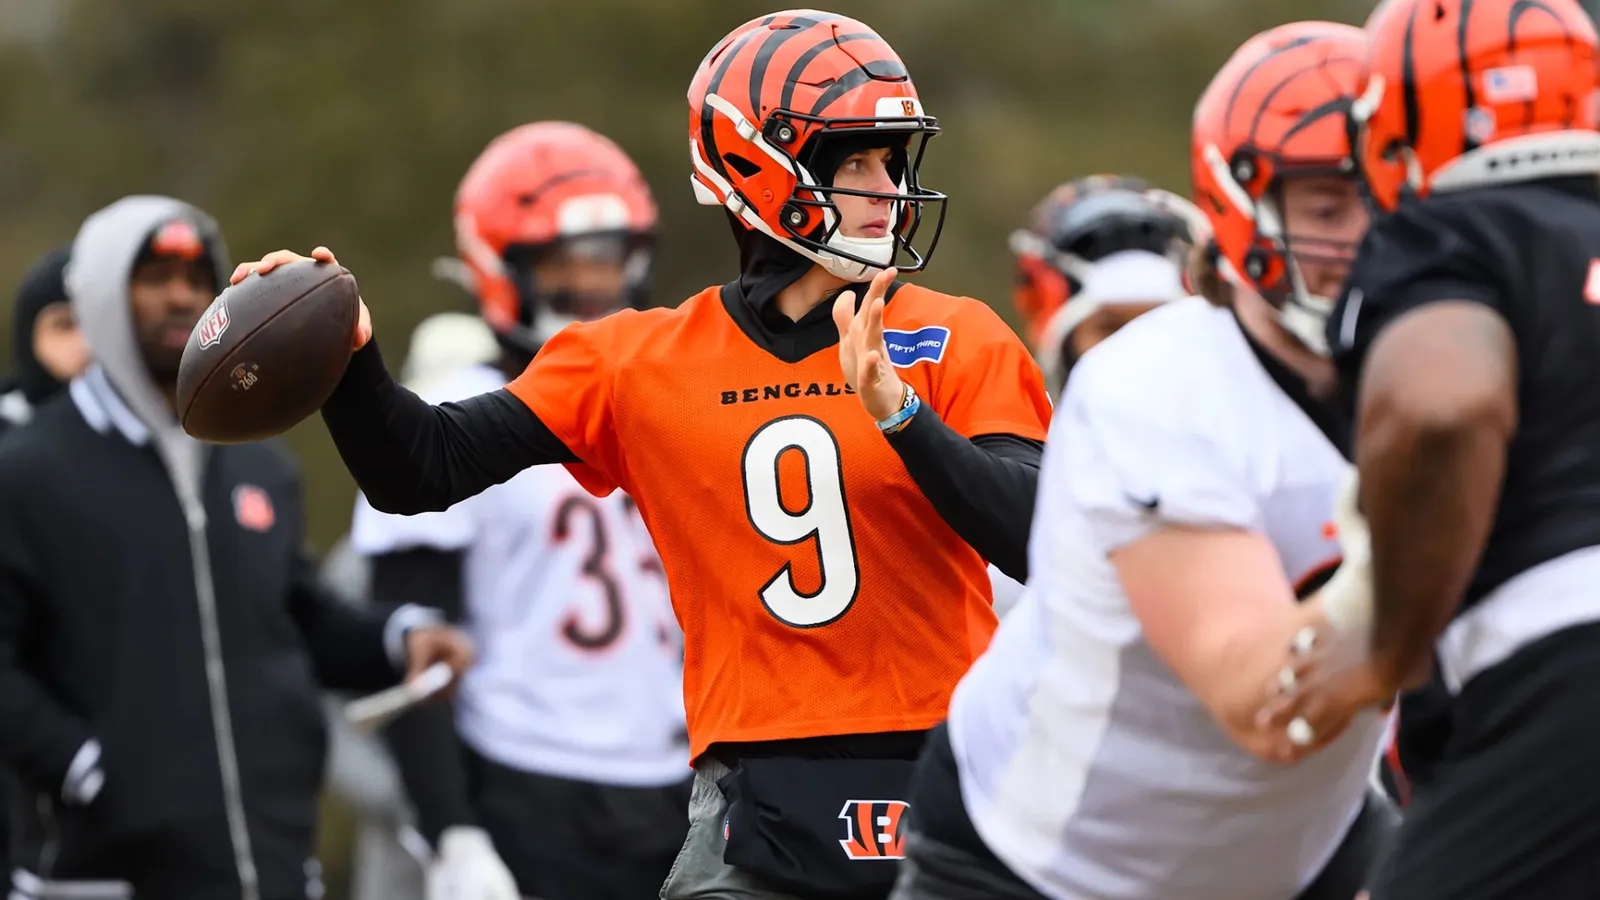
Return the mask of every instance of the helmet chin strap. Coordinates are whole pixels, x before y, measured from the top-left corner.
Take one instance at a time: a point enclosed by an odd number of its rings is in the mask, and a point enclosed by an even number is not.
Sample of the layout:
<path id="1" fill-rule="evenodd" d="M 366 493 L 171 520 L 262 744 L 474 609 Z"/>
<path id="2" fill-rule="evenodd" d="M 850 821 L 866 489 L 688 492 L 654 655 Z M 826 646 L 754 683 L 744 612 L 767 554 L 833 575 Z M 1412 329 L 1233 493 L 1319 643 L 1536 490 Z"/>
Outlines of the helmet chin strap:
<path id="1" fill-rule="evenodd" d="M 882 237 L 850 237 L 843 234 L 842 229 L 836 231 L 825 243 L 828 247 L 874 262 L 876 266 L 868 266 L 833 254 L 805 253 L 831 274 L 852 282 L 868 281 L 893 262 L 896 249 L 896 234 L 900 224 L 901 204 L 895 201 L 891 206 L 887 233 Z M 907 192 L 903 180 L 898 186 L 901 193 Z"/>
<path id="2" fill-rule="evenodd" d="M 1309 292 L 1292 254 L 1286 254 L 1291 289 L 1282 307 L 1273 306 L 1277 318 L 1286 330 L 1310 350 L 1320 356 L 1327 357 L 1329 353 L 1326 337 L 1326 324 L 1335 304 L 1332 299 Z"/>
<path id="3" fill-rule="evenodd" d="M 831 274 L 849 281 L 856 282 L 870 280 L 890 264 L 895 250 L 893 234 L 878 238 L 854 238 L 837 234 L 827 241 L 828 246 L 862 258 L 874 261 L 877 266 L 868 266 L 834 254 L 806 254 Z"/>

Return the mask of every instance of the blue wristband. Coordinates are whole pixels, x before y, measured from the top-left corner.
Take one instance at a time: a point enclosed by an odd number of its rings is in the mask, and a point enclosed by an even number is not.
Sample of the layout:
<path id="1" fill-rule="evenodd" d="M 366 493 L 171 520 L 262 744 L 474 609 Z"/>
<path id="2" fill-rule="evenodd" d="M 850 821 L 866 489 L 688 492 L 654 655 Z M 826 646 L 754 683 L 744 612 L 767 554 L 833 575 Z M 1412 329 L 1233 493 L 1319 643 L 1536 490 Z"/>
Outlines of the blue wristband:
<path id="1" fill-rule="evenodd" d="M 921 402 L 920 398 L 908 383 L 905 387 L 905 399 L 900 409 L 888 417 L 877 422 L 877 426 L 882 433 L 886 435 L 895 433 L 904 428 L 916 413 L 920 410 Z"/>

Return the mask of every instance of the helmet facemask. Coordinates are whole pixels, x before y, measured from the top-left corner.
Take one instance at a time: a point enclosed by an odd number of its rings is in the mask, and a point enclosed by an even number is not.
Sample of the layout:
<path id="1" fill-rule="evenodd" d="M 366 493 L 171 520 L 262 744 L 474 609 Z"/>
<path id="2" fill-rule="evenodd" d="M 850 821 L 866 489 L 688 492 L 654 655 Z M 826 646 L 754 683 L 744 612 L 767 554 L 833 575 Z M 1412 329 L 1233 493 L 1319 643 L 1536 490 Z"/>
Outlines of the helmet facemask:
<path id="1" fill-rule="evenodd" d="M 862 280 L 891 265 L 905 272 L 924 268 L 942 229 L 945 195 L 923 190 L 916 177 L 927 142 L 938 130 L 920 128 L 841 126 L 838 120 L 827 120 L 793 161 L 798 183 L 780 215 L 786 238 L 834 274 L 848 280 Z M 888 175 L 896 190 L 888 193 L 836 185 L 838 170 L 853 154 L 876 149 L 889 149 Z M 836 200 L 840 197 L 884 200 L 888 218 L 887 233 L 880 237 L 860 237 L 843 234 L 844 218 Z M 927 250 L 920 252 L 914 243 L 928 207 L 937 204 L 939 212 Z M 805 232 L 806 223 L 818 223 Z M 774 116 L 768 123 L 783 120 Z"/>
<path id="2" fill-rule="evenodd" d="M 518 316 L 513 326 L 501 330 L 503 338 L 519 350 L 532 354 L 568 324 L 597 319 L 623 308 L 643 306 L 653 257 L 649 235 L 615 231 L 576 235 L 539 245 L 511 245 L 503 256 L 504 270 L 516 291 Z"/>
<path id="3" fill-rule="evenodd" d="M 879 116 L 860 118 L 813 116 L 785 109 L 773 110 L 758 129 L 734 104 L 712 92 L 705 97 L 705 109 L 714 122 L 725 122 L 742 143 L 742 147 L 718 147 L 720 167 L 706 163 L 701 142 L 691 140 L 695 194 L 702 204 L 724 206 L 747 227 L 768 235 L 837 277 L 852 282 L 866 281 L 891 264 L 903 273 L 924 270 L 941 234 L 947 196 L 921 187 L 918 176 L 927 141 L 939 131 L 935 118 L 921 114 L 920 105 L 912 98 L 881 98 Z M 838 188 L 821 155 L 842 140 L 865 138 L 868 145 L 899 144 L 900 170 L 894 193 Z M 855 238 L 840 234 L 841 218 L 835 196 L 867 197 L 890 201 L 890 229 L 884 238 Z M 931 239 L 920 249 L 913 243 L 922 230 L 923 218 L 937 209 Z M 760 185 L 789 182 L 786 196 Z"/>
<path id="4" fill-rule="evenodd" d="M 1231 278 L 1267 301 L 1279 323 L 1305 347 L 1318 355 L 1327 356 L 1326 325 L 1337 298 L 1315 294 L 1308 286 L 1301 263 L 1316 262 L 1349 267 L 1359 243 L 1290 234 L 1287 226 L 1283 200 L 1285 180 L 1300 177 L 1329 176 L 1347 180 L 1353 174 L 1348 160 L 1287 162 L 1276 156 L 1242 149 L 1226 162 L 1215 147 L 1208 147 L 1206 157 L 1211 173 L 1228 201 L 1253 224 L 1253 233 L 1240 270 L 1225 268 Z M 1264 165 L 1268 174 L 1258 200 L 1244 186 L 1262 179 Z"/>

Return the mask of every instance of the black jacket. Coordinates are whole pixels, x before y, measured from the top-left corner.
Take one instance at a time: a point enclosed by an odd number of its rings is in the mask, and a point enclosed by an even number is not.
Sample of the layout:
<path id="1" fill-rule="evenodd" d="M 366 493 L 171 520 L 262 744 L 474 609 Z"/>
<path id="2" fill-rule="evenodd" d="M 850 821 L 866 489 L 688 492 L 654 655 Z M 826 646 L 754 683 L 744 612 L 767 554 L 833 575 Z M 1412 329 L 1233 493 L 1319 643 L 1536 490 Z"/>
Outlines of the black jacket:
<path id="1" fill-rule="evenodd" d="M 93 376 L 38 409 L 35 420 L 0 444 L 0 753 L 34 788 L 58 798 L 59 842 L 49 879 L 123 879 L 143 896 L 240 898 L 243 867 L 253 867 L 262 898 L 304 897 L 326 741 L 318 687 L 376 690 L 399 678 L 384 642 L 385 615 L 363 615 L 322 596 L 301 542 L 302 508 L 297 475 L 285 453 L 270 444 L 212 448 L 203 467 L 204 528 L 192 531 L 155 449 L 133 442 L 112 422 L 90 424 L 82 407 L 97 395 Z M 98 742 L 103 787 L 89 800 L 79 786 L 93 768 L 91 741 Z M 236 847 L 230 817 L 242 813 L 249 847 Z"/>

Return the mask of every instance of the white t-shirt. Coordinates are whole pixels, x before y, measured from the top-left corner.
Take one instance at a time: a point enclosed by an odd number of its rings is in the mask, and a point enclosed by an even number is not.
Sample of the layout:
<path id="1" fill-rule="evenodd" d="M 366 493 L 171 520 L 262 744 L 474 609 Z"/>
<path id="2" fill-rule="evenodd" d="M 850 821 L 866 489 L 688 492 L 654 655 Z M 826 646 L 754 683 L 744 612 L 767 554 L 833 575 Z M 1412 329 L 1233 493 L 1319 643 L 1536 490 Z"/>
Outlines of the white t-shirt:
<path id="1" fill-rule="evenodd" d="M 380 513 L 358 497 L 351 534 L 353 548 L 369 556 L 421 547 L 464 552 L 465 625 L 476 645 L 479 660 L 463 680 L 456 703 L 458 727 L 463 739 L 482 755 L 513 768 L 577 780 L 628 786 L 659 786 L 681 781 L 689 775 L 682 688 L 682 641 L 656 551 L 631 501 L 620 491 L 600 500 L 587 493 L 561 465 L 536 466 L 445 511 L 410 517 Z M 434 382 L 423 394 L 432 403 L 458 400 L 503 387 L 506 380 L 493 367 L 473 366 Z"/>
<path id="2" fill-rule="evenodd" d="M 1329 524 L 1346 463 L 1327 439 L 1264 370 L 1230 312 L 1190 298 L 1151 312 L 1123 328 L 1077 364 L 1046 443 L 1032 535 L 1029 589 L 953 696 L 949 727 L 967 810 L 987 845 L 1019 875 L 1049 897 L 1070 900 L 1287 900 L 1313 879 L 1335 851 L 1364 801 L 1385 720 L 1365 714 L 1332 746 L 1292 768 L 1260 762 L 1237 747 L 1145 640 L 1107 555 L 1168 523 L 1235 527 L 1263 533 L 1274 543 L 1290 583 L 1297 585 L 1337 563 L 1340 551 Z"/>

